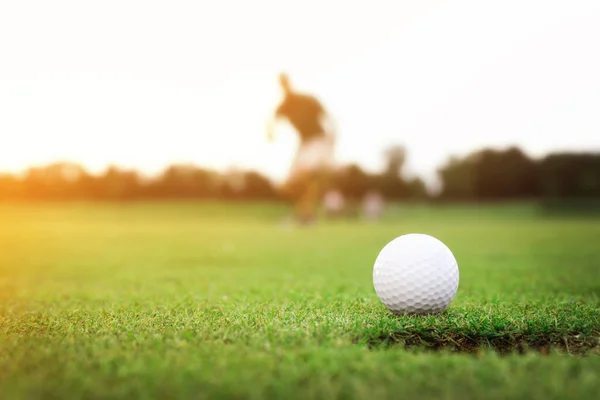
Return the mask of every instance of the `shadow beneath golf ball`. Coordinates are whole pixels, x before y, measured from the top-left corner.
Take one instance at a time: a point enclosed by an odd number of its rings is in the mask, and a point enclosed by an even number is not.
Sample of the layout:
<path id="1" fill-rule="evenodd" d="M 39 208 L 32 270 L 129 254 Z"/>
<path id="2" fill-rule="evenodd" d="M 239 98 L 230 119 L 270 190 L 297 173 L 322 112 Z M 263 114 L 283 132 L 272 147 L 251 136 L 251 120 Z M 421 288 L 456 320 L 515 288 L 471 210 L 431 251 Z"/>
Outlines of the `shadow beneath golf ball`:
<path id="1" fill-rule="evenodd" d="M 600 355 L 600 338 L 587 335 L 581 332 L 573 331 L 566 336 L 559 333 L 549 332 L 545 334 L 522 334 L 506 333 L 502 334 L 486 333 L 478 333 L 471 331 L 449 330 L 444 332 L 434 328 L 424 329 L 410 329 L 410 323 L 407 328 L 387 334 L 377 334 L 357 339 L 356 343 L 363 342 L 371 349 L 390 348 L 388 349 L 400 348 L 413 351 L 428 351 L 467 354 L 475 354 L 487 351 L 493 351 L 502 355 L 515 354 L 525 354 L 529 352 L 548 354 L 555 352 L 567 353 L 573 355 L 586 355 L 591 353 Z"/>

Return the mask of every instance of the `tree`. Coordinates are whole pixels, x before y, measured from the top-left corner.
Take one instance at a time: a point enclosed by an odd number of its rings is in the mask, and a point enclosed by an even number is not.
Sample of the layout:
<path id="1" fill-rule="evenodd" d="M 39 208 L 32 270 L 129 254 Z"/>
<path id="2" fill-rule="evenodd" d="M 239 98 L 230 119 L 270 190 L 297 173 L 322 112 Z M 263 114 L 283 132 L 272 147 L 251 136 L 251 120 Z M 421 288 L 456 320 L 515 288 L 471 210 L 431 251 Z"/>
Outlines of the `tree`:
<path id="1" fill-rule="evenodd" d="M 395 145 L 388 148 L 384 153 L 386 161 L 386 165 L 383 173 L 378 180 L 378 189 L 385 198 L 392 199 L 399 199 L 409 197 L 410 193 L 406 183 L 402 176 L 402 172 L 406 159 L 406 152 L 404 147 L 399 145 Z"/>
<path id="2" fill-rule="evenodd" d="M 451 157 L 445 166 L 438 169 L 438 173 L 442 182 L 442 190 L 439 197 L 454 199 L 472 199 L 476 197 L 475 178 L 475 168 L 469 160 L 455 157 Z"/>
<path id="3" fill-rule="evenodd" d="M 442 179 L 442 190 L 441 197 L 459 199 L 480 199 L 484 200 L 495 199 L 522 198 L 530 198 L 538 195 L 537 169 L 536 163 L 515 146 L 504 150 L 484 149 L 470 154 L 462 159 L 454 157 L 449 160 L 447 164 L 437 171 Z"/>
<path id="4" fill-rule="evenodd" d="M 555 153 L 547 156 L 541 160 L 539 168 L 539 180 L 542 194 L 546 197 L 555 198 L 581 198 L 600 197 L 600 154 L 588 153 Z"/>
<path id="5" fill-rule="evenodd" d="M 335 173 L 334 186 L 347 198 L 353 200 L 361 199 L 373 185 L 372 183 L 373 179 L 356 164 L 351 164 L 338 170 L 336 174 Z"/>
<path id="6" fill-rule="evenodd" d="M 152 197 L 175 198 L 202 198 L 217 197 L 219 181 L 219 177 L 217 173 L 209 170 L 199 168 L 191 164 L 175 164 L 166 168 L 160 176 L 152 181 L 148 186 L 147 191 Z"/>
<path id="7" fill-rule="evenodd" d="M 261 174 L 255 171 L 251 171 L 243 174 L 243 197 L 247 199 L 273 199 L 277 197 L 277 194 L 273 184 L 270 180 Z"/>
<path id="8" fill-rule="evenodd" d="M 142 187 L 139 176 L 136 171 L 130 170 L 123 170 L 111 165 L 104 174 L 99 177 L 97 181 L 97 193 L 100 198 L 111 200 L 129 200 L 142 197 Z"/>
<path id="9" fill-rule="evenodd" d="M 84 168 L 77 164 L 65 162 L 58 162 L 42 167 L 36 167 L 28 169 L 22 183 L 24 196 L 33 199 L 69 199 L 82 197 L 82 193 L 77 190 L 77 182 L 88 175 Z"/>

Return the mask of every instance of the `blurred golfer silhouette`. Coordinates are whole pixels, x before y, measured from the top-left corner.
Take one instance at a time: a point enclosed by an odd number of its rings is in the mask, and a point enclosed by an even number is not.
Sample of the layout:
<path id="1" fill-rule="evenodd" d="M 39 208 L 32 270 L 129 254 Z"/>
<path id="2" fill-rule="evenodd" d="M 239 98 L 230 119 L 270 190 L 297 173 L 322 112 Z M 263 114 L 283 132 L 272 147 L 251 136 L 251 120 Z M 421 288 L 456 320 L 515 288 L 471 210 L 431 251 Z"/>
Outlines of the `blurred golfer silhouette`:
<path id="1" fill-rule="evenodd" d="M 292 163 L 288 178 L 283 188 L 284 195 L 295 202 L 294 213 L 298 221 L 302 223 L 312 223 L 316 218 L 320 200 L 327 188 L 329 178 L 334 166 L 335 133 L 332 119 L 323 106 L 315 97 L 294 91 L 291 86 L 288 76 L 282 73 L 279 77 L 279 83 L 283 93 L 283 98 L 267 127 L 267 137 L 269 141 L 274 140 L 277 122 L 281 120 L 287 120 L 299 135 L 300 143 Z"/>

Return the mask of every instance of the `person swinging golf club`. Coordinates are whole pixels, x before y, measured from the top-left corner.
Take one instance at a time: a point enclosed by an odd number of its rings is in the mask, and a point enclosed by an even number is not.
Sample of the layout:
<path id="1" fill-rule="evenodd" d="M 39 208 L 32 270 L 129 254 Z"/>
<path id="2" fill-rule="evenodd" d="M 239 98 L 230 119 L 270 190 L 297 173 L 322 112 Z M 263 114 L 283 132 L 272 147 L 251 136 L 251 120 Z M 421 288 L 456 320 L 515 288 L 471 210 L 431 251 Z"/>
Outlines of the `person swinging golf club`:
<path id="1" fill-rule="evenodd" d="M 289 176 L 283 188 L 284 195 L 295 202 L 294 212 L 295 216 L 301 223 L 309 223 L 315 220 L 320 199 L 326 189 L 328 178 L 333 169 L 334 161 L 335 134 L 332 119 L 323 106 L 315 97 L 294 91 L 286 74 L 282 73 L 279 77 L 279 83 L 283 93 L 283 97 L 267 127 L 267 139 L 272 142 L 275 138 L 275 129 L 278 121 L 287 120 L 299 135 L 300 143 L 291 165 Z"/>

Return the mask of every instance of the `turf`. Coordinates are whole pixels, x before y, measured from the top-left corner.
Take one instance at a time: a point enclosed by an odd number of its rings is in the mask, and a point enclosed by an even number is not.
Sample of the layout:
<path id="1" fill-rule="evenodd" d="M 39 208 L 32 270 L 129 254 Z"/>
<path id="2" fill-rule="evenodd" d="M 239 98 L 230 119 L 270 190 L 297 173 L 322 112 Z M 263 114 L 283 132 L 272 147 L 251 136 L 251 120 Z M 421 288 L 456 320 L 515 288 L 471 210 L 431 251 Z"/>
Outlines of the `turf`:
<path id="1" fill-rule="evenodd" d="M 168 203 L 160 204 L 52 204 L 0 205 L 0 398 L 352 398 L 361 399 L 433 397 L 438 398 L 596 398 L 600 390 L 600 218 L 541 216 L 532 205 L 500 206 L 394 207 L 383 223 L 374 224 L 357 221 L 328 222 L 308 229 L 291 229 L 279 223 L 287 211 L 282 206 Z M 435 234 L 452 249 L 460 265 L 460 286 L 455 300 L 443 314 L 424 317 L 391 315 L 379 302 L 372 287 L 371 274 L 375 256 L 387 241 L 408 231 Z"/>

